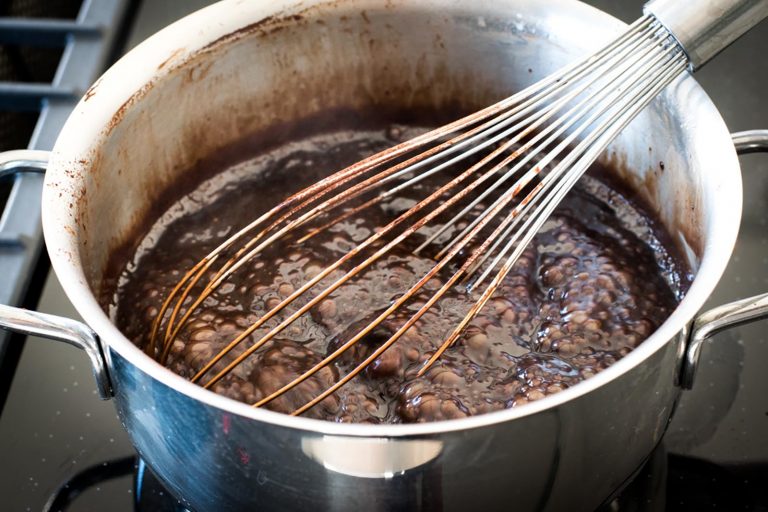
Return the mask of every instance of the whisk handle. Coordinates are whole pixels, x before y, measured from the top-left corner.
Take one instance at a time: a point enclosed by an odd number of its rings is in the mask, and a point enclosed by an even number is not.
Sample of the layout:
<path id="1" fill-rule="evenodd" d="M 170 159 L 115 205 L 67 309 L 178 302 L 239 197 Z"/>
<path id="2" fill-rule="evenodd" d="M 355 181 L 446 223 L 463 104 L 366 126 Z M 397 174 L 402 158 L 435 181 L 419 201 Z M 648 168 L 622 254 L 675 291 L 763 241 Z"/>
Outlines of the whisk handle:
<path id="1" fill-rule="evenodd" d="M 734 41 L 768 16 L 768 0 L 652 0 L 644 5 L 644 13 L 653 15 L 673 36 L 680 44 L 688 56 L 691 70 L 698 69 Z"/>

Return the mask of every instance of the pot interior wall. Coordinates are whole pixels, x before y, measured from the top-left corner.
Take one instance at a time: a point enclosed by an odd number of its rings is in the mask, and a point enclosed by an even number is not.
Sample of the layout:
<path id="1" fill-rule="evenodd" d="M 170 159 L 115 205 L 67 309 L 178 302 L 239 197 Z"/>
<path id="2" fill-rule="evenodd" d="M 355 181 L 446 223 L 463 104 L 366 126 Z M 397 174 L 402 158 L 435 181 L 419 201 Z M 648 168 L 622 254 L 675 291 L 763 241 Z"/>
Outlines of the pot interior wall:
<path id="1" fill-rule="evenodd" d="M 339 109 L 338 124 L 344 124 L 343 112 L 355 111 L 401 113 L 426 110 L 443 114 L 482 108 L 534 82 L 590 50 L 622 27 L 606 17 L 607 33 L 593 29 L 589 16 L 581 19 L 536 6 L 536 2 L 418 2 L 380 2 L 363 0 L 330 4 L 265 20 L 238 20 L 247 28 L 213 43 L 180 64 L 171 58 L 152 81 L 134 95 L 115 115 L 91 163 L 84 194 L 79 203 L 80 253 L 89 283 L 97 293 L 110 264 L 126 262 L 109 259 L 120 248 L 134 248 L 143 231 L 179 195 L 206 176 L 190 171 L 201 161 L 226 153 L 226 148 L 249 135 L 253 140 L 280 141 L 285 123 L 331 109 Z M 701 179 L 688 136 L 677 129 L 685 121 L 676 106 L 679 98 L 692 92 L 679 83 L 643 113 L 606 153 L 603 160 L 616 164 L 639 195 L 654 206 L 672 235 L 687 249 L 694 268 L 703 249 L 702 239 L 707 223 Z"/>

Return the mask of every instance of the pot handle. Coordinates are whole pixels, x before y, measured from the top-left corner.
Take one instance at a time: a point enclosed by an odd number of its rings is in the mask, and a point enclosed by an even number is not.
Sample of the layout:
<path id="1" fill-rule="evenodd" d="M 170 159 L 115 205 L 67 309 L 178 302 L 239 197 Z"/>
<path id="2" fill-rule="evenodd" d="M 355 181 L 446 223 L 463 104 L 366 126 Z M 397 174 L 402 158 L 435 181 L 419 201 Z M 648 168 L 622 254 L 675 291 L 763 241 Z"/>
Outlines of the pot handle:
<path id="1" fill-rule="evenodd" d="M 692 388 L 702 346 L 705 341 L 719 332 L 728 328 L 768 317 L 768 293 L 762 294 L 721 305 L 699 314 L 694 320 L 691 329 L 680 376 L 680 386 L 687 390 Z M 768 152 L 768 130 L 754 130 L 731 134 L 738 155 L 756 152 Z"/>
<path id="2" fill-rule="evenodd" d="M 95 332 L 83 323 L 72 319 L 57 316 L 5 305 L 0 305 L 0 328 L 27 335 L 38 336 L 64 342 L 84 350 L 90 359 L 99 395 L 103 399 L 108 399 L 113 396 L 112 389 L 104 357 L 98 337 Z"/>
<path id="3" fill-rule="evenodd" d="M 113 395 L 104 355 L 97 334 L 85 324 L 75 320 L 0 304 L 0 328 L 27 335 L 39 336 L 68 343 L 84 350 L 90 359 L 99 395 L 103 399 L 110 399 Z M 16 150 L 12 151 L 0 152 L 0 179 L 21 172 L 45 172 L 49 155 L 48 151 Z"/>

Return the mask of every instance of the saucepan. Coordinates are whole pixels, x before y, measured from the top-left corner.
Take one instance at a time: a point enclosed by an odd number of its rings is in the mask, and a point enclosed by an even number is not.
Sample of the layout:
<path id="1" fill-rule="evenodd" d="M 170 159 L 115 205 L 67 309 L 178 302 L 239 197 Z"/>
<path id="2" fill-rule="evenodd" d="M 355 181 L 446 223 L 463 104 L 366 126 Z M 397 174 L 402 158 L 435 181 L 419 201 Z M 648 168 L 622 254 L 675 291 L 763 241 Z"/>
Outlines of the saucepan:
<path id="1" fill-rule="evenodd" d="M 190 172 L 198 161 L 224 151 L 244 136 L 276 137 L 285 120 L 300 120 L 331 108 L 340 111 L 477 109 L 510 94 L 600 46 L 623 29 L 623 23 L 587 5 L 567 0 L 422 0 L 290 0 L 263 2 L 230 0 L 210 6 L 166 28 L 131 51 L 98 80 L 74 109 L 50 155 L 32 152 L 3 154 L 2 172 L 45 169 L 43 224 L 46 244 L 57 278 L 86 323 L 4 306 L 0 307 L 0 324 L 6 328 L 71 343 L 84 349 L 91 359 L 101 397 L 112 399 L 137 451 L 171 491 L 193 510 L 494 510 L 590 510 L 600 505 L 633 474 L 661 439 L 684 387 L 690 387 L 703 340 L 727 326 L 768 315 L 766 294 L 698 313 L 724 272 L 738 233 L 742 199 L 740 169 L 733 141 L 714 105 L 690 75 L 677 80 L 619 136 L 603 157 L 652 209 L 682 250 L 696 275 L 686 296 L 660 328 L 625 358 L 581 384 L 525 406 L 464 419 L 422 424 L 374 425 L 338 424 L 256 409 L 200 388 L 154 362 L 121 334 L 101 307 L 113 255 L 135 245 L 143 230 L 194 179 Z M 768 132 L 756 132 L 737 136 L 736 145 L 741 151 L 768 147 Z"/>

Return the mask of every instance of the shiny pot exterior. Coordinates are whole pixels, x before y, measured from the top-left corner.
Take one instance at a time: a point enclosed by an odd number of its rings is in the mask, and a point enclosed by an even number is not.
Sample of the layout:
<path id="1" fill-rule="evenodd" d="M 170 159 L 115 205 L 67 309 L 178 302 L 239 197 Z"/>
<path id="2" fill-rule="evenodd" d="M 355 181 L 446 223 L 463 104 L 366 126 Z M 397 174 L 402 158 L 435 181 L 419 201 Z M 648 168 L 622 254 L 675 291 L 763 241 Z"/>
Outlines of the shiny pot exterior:
<path id="1" fill-rule="evenodd" d="M 665 430 L 680 389 L 672 385 L 679 360 L 676 353 L 679 340 L 672 340 L 645 363 L 593 392 L 550 409 L 510 421 L 411 436 L 369 435 L 359 437 L 286 427 L 244 417 L 196 400 L 151 377 L 113 351 L 111 370 L 119 414 L 138 451 L 168 488 L 196 511 L 241 510 L 332 510 L 345 511 L 446 510 L 592 511 L 627 480 L 659 442 Z"/>
<path id="2" fill-rule="evenodd" d="M 661 438 L 680 391 L 675 385 L 685 347 L 684 331 L 719 279 L 735 241 L 741 210 L 739 166 L 728 133 L 714 106 L 690 76 L 678 80 L 621 134 L 605 155 L 641 200 L 651 205 L 697 272 L 692 287 L 675 312 L 647 341 L 619 362 L 584 383 L 524 407 L 460 420 L 419 425 L 342 425 L 256 410 L 199 388 L 150 360 L 116 329 L 99 304 L 112 254 L 132 244 L 146 222 L 167 206 L 168 190 L 178 192 L 194 163 L 253 133 L 280 137 L 279 123 L 329 109 L 415 109 L 480 108 L 533 82 L 595 48 L 621 30 L 624 25 L 591 7 L 567 0 L 393 1 L 380 0 L 245 2 L 232 0 L 209 7 L 158 33 L 123 58 L 89 90 L 68 121 L 55 147 L 46 180 L 43 217 L 46 241 L 56 273 L 73 303 L 101 341 L 117 409 L 138 451 L 172 491 L 196 511 L 266 508 L 270 510 L 436 509 L 592 510 L 637 469 Z"/>

